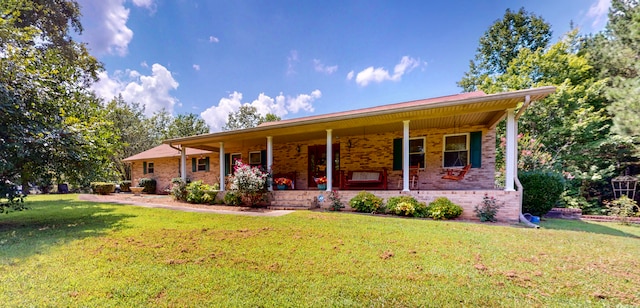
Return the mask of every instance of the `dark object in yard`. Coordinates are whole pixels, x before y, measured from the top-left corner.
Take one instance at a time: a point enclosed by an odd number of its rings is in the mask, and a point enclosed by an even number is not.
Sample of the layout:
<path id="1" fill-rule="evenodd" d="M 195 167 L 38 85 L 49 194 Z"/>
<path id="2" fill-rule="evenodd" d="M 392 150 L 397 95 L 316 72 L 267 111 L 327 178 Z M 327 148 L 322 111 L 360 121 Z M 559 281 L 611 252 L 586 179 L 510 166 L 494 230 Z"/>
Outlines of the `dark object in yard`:
<path id="1" fill-rule="evenodd" d="M 57 192 L 60 194 L 65 194 L 69 193 L 68 184 L 58 184 L 57 187 Z"/>

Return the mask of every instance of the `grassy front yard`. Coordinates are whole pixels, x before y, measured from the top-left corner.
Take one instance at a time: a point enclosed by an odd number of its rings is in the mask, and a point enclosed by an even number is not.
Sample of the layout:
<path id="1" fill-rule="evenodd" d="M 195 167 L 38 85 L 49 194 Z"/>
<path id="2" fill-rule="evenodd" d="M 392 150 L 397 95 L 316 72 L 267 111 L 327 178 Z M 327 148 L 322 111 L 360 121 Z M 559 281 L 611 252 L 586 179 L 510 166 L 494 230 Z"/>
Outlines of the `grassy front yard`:
<path id="1" fill-rule="evenodd" d="M 31 210 L 0 216 L 0 302 L 5 306 L 353 306 L 602 306 L 640 303 L 640 226 L 553 220 L 545 222 L 540 230 L 496 225 L 380 217 L 365 215 L 301 211 L 280 217 L 256 217 L 194 213 L 78 201 L 74 195 L 29 196 Z"/>

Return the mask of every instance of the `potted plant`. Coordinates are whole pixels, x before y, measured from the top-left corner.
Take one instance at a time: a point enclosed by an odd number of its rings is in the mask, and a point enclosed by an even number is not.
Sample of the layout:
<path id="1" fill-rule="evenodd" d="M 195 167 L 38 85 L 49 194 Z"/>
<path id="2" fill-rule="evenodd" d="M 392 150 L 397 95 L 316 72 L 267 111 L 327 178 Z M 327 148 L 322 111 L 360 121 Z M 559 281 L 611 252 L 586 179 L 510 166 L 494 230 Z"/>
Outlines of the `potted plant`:
<path id="1" fill-rule="evenodd" d="M 275 183 L 278 190 L 284 190 L 289 188 L 290 187 L 291 187 L 292 182 L 290 179 L 282 177 L 274 179 L 274 183 Z"/>
<path id="2" fill-rule="evenodd" d="M 326 190 L 327 186 L 327 180 L 326 176 L 324 176 L 320 177 L 314 178 L 315 183 L 316 183 L 319 190 Z"/>

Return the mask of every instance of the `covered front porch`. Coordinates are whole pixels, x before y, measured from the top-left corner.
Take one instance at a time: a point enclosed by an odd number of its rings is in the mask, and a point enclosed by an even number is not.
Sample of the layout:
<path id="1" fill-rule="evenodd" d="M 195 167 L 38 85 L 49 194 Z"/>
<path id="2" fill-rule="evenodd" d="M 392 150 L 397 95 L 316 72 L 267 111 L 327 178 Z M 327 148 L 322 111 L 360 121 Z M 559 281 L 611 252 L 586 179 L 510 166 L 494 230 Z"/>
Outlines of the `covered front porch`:
<path id="1" fill-rule="evenodd" d="M 186 148 L 195 148 L 218 153 L 211 163 L 219 169 L 216 173 L 222 192 L 226 189 L 225 180 L 232 172 L 235 159 L 267 169 L 274 177 L 287 176 L 294 182 L 290 190 L 278 191 L 270 187 L 273 206 L 292 206 L 296 203 L 304 205 L 319 202 L 318 178 L 326 178 L 326 191 L 340 190 L 344 204 L 360 190 L 367 190 L 381 197 L 410 193 L 420 201 L 429 202 L 438 196 L 444 196 L 464 207 L 466 215 L 472 215 L 474 207 L 487 192 L 505 201 L 505 220 L 516 220 L 520 210 L 520 191 L 516 191 L 517 131 L 517 119 L 531 102 L 545 97 L 556 90 L 553 86 L 488 95 L 481 92 L 475 92 L 303 118 L 264 123 L 258 127 L 169 140 L 164 142 L 182 151 L 181 163 L 182 177 L 186 179 Z M 505 119 L 507 124 L 506 141 L 506 183 L 504 189 L 495 190 L 496 152 L 496 125 Z M 385 173 L 384 179 L 378 179 L 378 185 L 345 186 L 345 177 L 340 174 L 360 171 Z M 449 170 L 461 170 L 466 166 L 470 167 L 463 177 L 454 180 L 443 177 Z"/>

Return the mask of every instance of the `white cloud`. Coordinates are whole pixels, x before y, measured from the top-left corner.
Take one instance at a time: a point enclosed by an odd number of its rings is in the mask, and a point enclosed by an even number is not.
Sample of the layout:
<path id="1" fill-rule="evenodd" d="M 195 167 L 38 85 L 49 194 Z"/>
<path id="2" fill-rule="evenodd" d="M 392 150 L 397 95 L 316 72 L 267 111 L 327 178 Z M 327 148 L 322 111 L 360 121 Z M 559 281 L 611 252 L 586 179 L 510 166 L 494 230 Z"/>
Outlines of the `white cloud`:
<path id="1" fill-rule="evenodd" d="M 82 22 L 85 30 L 82 36 L 92 51 L 98 54 L 116 54 L 122 56 L 127 55 L 127 47 L 133 36 L 133 31 L 126 26 L 129 15 L 129 9 L 124 7 L 124 0 L 104 0 L 100 1 L 90 0 L 79 0 L 83 17 Z"/>
<path id="2" fill-rule="evenodd" d="M 135 6 L 147 8 L 147 9 L 152 10 L 154 9 L 154 5 L 153 0 L 134 0 L 131 2 L 133 2 Z"/>
<path id="3" fill-rule="evenodd" d="M 295 68 L 296 63 L 299 62 L 297 50 L 291 50 L 288 57 L 287 58 L 287 75 L 291 75 L 296 73 Z"/>
<path id="4" fill-rule="evenodd" d="M 327 66 L 323 64 L 320 60 L 316 59 L 313 60 L 315 70 L 319 72 L 325 73 L 329 75 L 330 75 L 337 71 L 338 67 L 337 65 L 331 66 Z"/>
<path id="5" fill-rule="evenodd" d="M 194 70 L 199 71 L 200 69 L 200 65 L 196 64 L 193 64 L 192 66 Z"/>
<path id="6" fill-rule="evenodd" d="M 145 68 L 148 68 L 148 63 L 147 65 L 146 61 L 144 61 L 140 63 L 140 67 L 141 66 Z"/>
<path id="7" fill-rule="evenodd" d="M 593 4 L 591 5 L 586 15 L 589 18 L 593 19 L 592 26 L 593 28 L 597 28 L 601 27 L 605 24 L 608 17 L 608 12 L 611 5 L 611 0 L 598 0 Z"/>
<path id="8" fill-rule="evenodd" d="M 104 54 L 113 54 L 121 56 L 125 56 L 128 51 L 128 45 L 132 39 L 134 34 L 132 30 L 127 26 L 130 10 L 125 7 L 125 0 L 77 0 L 81 7 L 82 19 L 84 30 L 82 35 L 83 39 L 88 45 L 92 52 L 99 55 Z M 146 8 L 153 13 L 155 10 L 155 5 L 154 0 L 132 0 L 133 5 Z"/>
<path id="9" fill-rule="evenodd" d="M 356 76 L 356 83 L 361 86 L 366 86 L 372 82 L 380 83 L 384 81 L 399 81 L 403 75 L 422 65 L 420 59 L 412 58 L 408 56 L 403 56 L 399 63 L 395 65 L 393 75 L 390 74 L 389 71 L 381 67 L 375 68 L 372 66 L 360 71 Z M 353 77 L 353 72 L 351 72 L 346 76 L 349 81 Z"/>
<path id="10" fill-rule="evenodd" d="M 269 113 L 282 117 L 290 113 L 297 113 L 302 110 L 313 113 L 314 109 L 312 103 L 322 95 L 321 91 L 316 89 L 309 94 L 300 94 L 294 97 L 286 96 L 281 93 L 274 98 L 268 96 L 263 93 L 259 94 L 258 98 L 249 103 L 242 103 L 242 93 L 234 91 L 229 97 L 221 98 L 217 106 L 211 106 L 199 115 L 201 116 L 209 126 L 212 132 L 221 131 L 223 126 L 227 123 L 228 115 L 239 110 L 240 106 L 247 105 L 255 107 L 258 113 L 264 116 Z"/>
<path id="11" fill-rule="evenodd" d="M 111 77 L 105 72 L 99 73 L 99 81 L 92 86 L 95 93 L 106 100 L 110 100 L 114 97 L 120 94 L 126 102 L 135 102 L 140 104 L 145 107 L 145 114 L 150 115 L 165 108 L 168 112 L 172 113 L 174 107 L 178 102 L 177 98 L 173 97 L 169 92 L 178 88 L 179 84 L 165 67 L 157 63 L 152 65 L 151 70 L 151 75 L 144 75 L 134 70 L 129 70 L 124 73 L 120 71 L 115 71 Z"/>
<path id="12" fill-rule="evenodd" d="M 351 71 L 347 74 L 347 80 L 352 80 L 354 76 L 354 72 L 353 70 Z"/>
<path id="13" fill-rule="evenodd" d="M 209 38 L 209 42 L 214 43 L 218 43 L 219 41 L 219 39 L 218 38 L 214 36 L 210 36 Z"/>

